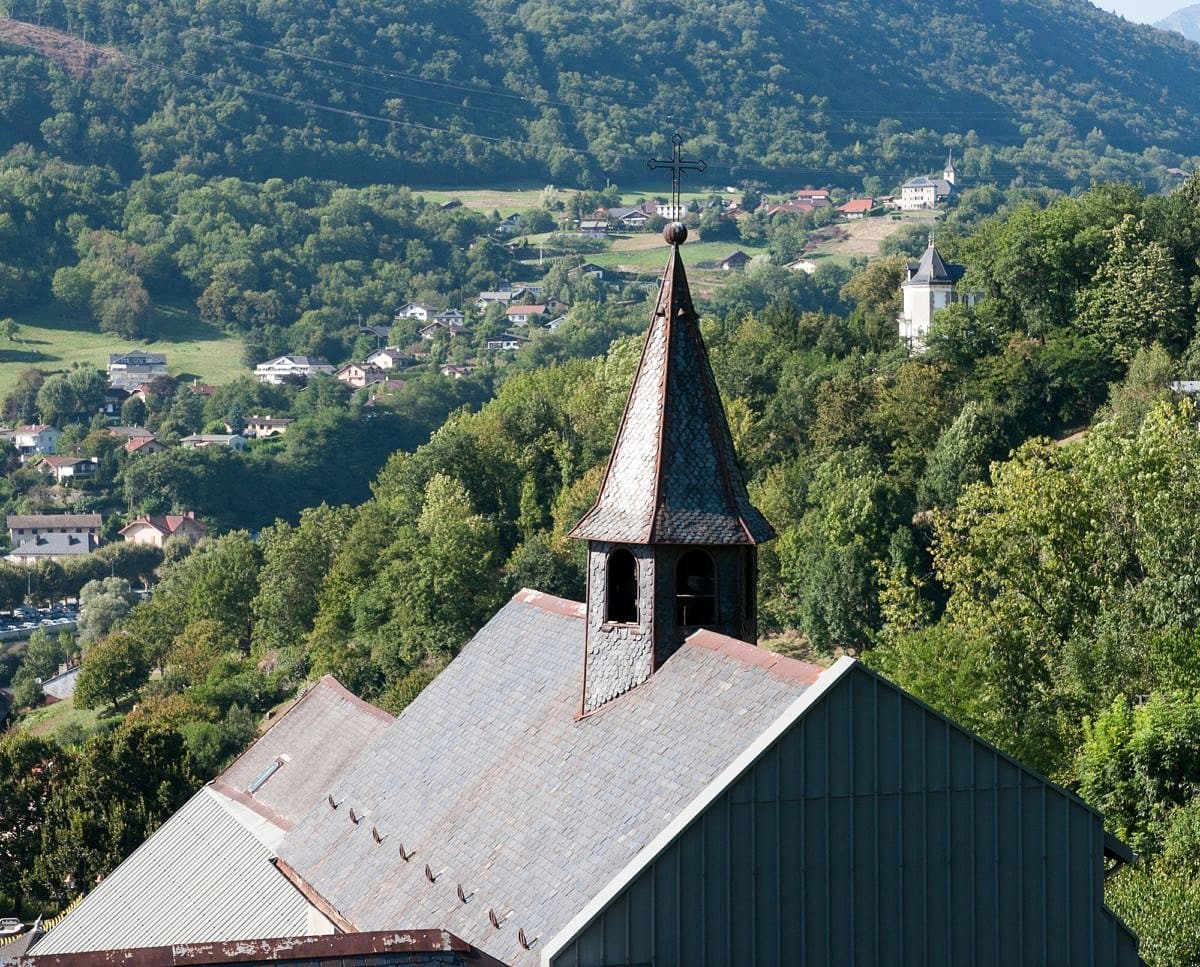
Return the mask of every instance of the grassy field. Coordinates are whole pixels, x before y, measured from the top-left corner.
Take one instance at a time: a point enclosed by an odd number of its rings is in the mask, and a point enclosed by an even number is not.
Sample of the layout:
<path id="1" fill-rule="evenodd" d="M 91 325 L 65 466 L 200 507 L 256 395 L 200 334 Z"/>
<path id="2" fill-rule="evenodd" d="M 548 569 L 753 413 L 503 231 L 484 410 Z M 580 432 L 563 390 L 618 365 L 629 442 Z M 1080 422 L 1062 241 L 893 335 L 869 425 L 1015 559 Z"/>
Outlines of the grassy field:
<path id="1" fill-rule="evenodd" d="M 27 712 L 21 721 L 21 726 L 24 731 L 47 739 L 65 729 L 84 734 L 89 734 L 95 730 L 100 719 L 100 713 L 95 710 L 76 709 L 71 698 Z"/>
<path id="2" fill-rule="evenodd" d="M 170 373 L 188 380 L 196 378 L 203 382 L 222 383 L 249 371 L 242 361 L 242 341 L 201 321 L 191 312 L 180 306 L 159 306 L 155 308 L 155 328 L 161 336 L 153 341 L 137 343 L 91 329 L 81 329 L 79 320 L 66 317 L 54 306 L 43 306 L 26 312 L 13 314 L 20 327 L 14 342 L 0 344 L 0 398 L 12 390 L 22 369 L 34 367 L 50 372 L 69 369 L 72 363 L 91 364 L 103 368 L 110 353 L 136 348 L 166 354 Z"/>
<path id="3" fill-rule="evenodd" d="M 621 271 L 659 274 L 666 261 L 669 247 L 656 232 L 647 234 L 616 238 L 609 251 L 588 256 L 588 260 L 600 265 L 614 267 Z M 689 269 L 701 269 L 701 263 L 718 261 L 738 249 L 751 256 L 765 254 L 767 249 L 730 241 L 708 242 L 690 240 L 681 248 L 685 263 Z"/>

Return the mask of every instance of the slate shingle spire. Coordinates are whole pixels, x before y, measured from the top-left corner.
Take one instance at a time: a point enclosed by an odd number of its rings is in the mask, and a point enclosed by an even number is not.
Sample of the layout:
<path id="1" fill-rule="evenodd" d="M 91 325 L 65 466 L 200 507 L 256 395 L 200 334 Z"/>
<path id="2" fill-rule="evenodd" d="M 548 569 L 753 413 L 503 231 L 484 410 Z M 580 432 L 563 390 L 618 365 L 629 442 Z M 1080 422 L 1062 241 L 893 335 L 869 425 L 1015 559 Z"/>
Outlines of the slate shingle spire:
<path id="1" fill-rule="evenodd" d="M 708 627 L 747 641 L 756 638 L 756 545 L 772 538 L 775 532 L 749 500 L 699 326 L 679 250 L 687 228 L 674 222 L 663 233 L 672 248 L 647 336 L 598 499 L 570 535 L 589 542 L 588 595 L 588 636 L 583 710 L 587 713 L 646 679 L 695 628 Z"/>

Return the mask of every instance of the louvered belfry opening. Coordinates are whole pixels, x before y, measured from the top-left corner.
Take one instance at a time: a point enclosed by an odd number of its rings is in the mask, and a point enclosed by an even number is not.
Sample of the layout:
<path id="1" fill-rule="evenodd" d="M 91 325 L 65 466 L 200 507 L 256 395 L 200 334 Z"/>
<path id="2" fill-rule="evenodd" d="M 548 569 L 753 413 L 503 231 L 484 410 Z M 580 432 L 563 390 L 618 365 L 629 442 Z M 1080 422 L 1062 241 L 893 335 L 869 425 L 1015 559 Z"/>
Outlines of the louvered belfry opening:
<path id="1" fill-rule="evenodd" d="M 679 249 L 687 230 L 676 222 L 663 233 L 672 246 L 635 376 L 597 500 L 570 535 L 588 542 L 588 608 L 582 709 L 585 715 L 644 681 L 679 648 L 686 636 L 699 628 L 710 628 L 743 640 L 756 640 L 755 598 L 756 546 L 774 537 L 774 531 L 749 500 L 699 326 Z"/>

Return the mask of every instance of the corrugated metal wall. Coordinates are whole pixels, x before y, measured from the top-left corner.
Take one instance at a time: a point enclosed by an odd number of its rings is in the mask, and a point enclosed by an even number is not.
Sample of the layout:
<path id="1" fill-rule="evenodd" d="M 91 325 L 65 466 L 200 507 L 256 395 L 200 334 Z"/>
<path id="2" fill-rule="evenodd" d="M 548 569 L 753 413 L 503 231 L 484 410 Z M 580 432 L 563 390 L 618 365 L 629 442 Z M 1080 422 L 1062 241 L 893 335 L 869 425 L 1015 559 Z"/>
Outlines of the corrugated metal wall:
<path id="1" fill-rule="evenodd" d="M 973 738 L 859 665 L 846 675 L 553 960 L 556 967 L 632 965 L 879 965 L 981 967 L 1137 967 L 1136 939 L 1103 906 L 1103 831 L 1100 819 L 1082 804 Z"/>

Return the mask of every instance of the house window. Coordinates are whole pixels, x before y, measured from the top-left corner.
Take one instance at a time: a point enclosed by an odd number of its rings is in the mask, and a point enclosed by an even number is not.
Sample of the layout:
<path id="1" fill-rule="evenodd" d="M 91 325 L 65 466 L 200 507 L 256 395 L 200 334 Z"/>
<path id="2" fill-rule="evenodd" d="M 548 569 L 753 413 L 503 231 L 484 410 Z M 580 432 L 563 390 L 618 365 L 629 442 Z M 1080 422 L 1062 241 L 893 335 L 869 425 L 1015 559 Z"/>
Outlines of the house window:
<path id="1" fill-rule="evenodd" d="M 679 626 L 690 627 L 716 624 L 715 570 L 712 558 L 702 550 L 690 550 L 679 559 L 676 571 L 676 621 Z"/>
<path id="2" fill-rule="evenodd" d="M 638 623 L 638 586 L 637 563 L 632 553 L 624 548 L 617 548 L 610 553 L 607 560 L 605 622 L 634 624 Z"/>

